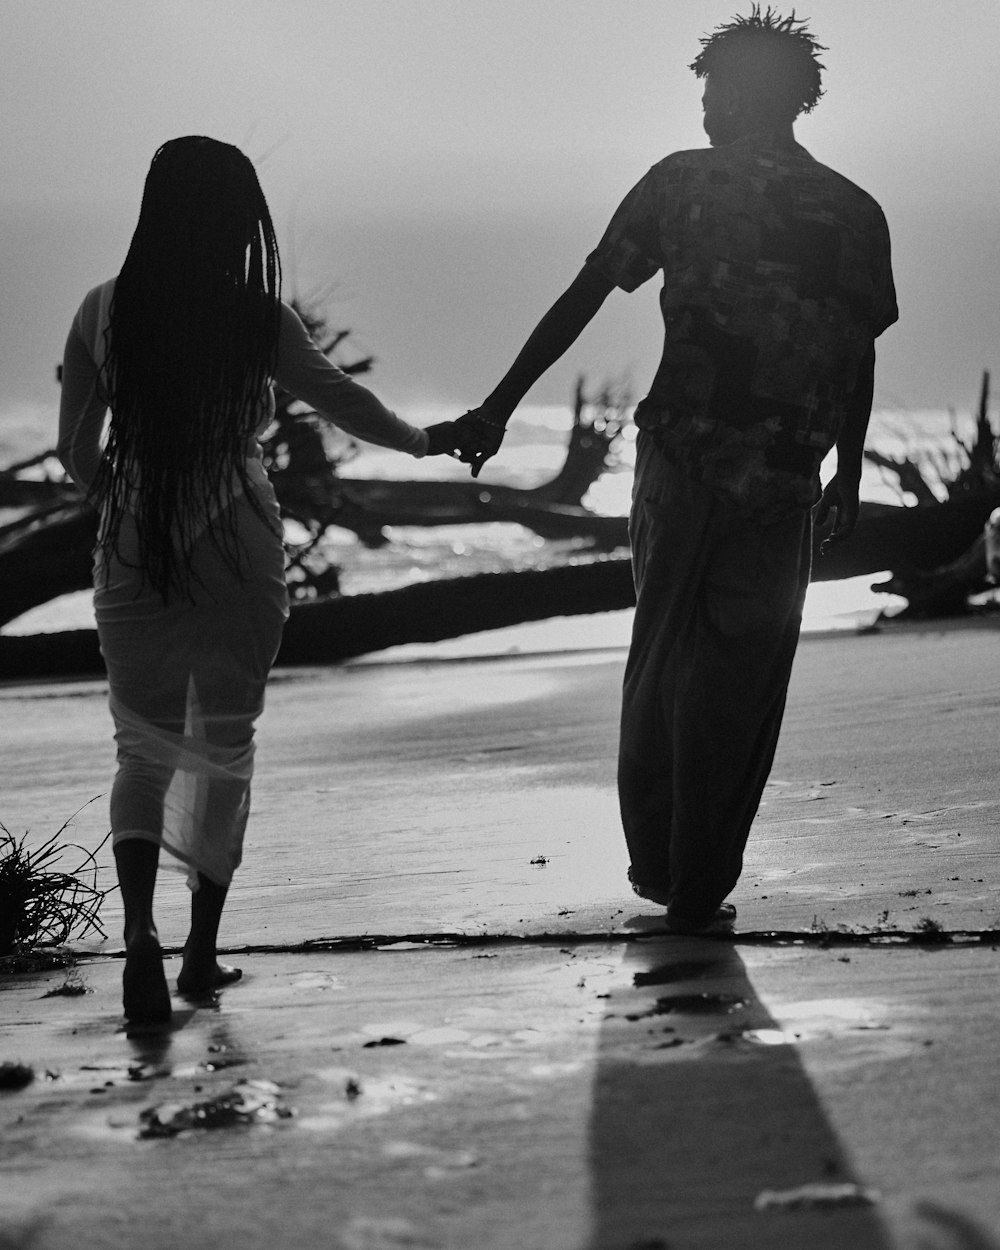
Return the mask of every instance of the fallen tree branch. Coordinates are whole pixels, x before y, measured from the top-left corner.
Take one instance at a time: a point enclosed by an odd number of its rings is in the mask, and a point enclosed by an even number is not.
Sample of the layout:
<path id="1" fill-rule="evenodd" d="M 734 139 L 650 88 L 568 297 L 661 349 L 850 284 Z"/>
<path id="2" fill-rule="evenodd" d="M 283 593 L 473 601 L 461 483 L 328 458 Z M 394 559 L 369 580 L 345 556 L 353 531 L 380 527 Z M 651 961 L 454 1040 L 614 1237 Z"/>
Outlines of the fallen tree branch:
<path id="1" fill-rule="evenodd" d="M 293 605 L 277 661 L 279 665 L 330 664 L 405 643 L 431 642 L 530 621 L 626 608 L 635 603 L 630 561 L 622 556 L 546 569 L 482 574 L 418 584 L 387 592 L 347 596 Z M 103 674 L 104 668 L 95 629 L 23 636 L 0 636 L 0 680 L 20 680 L 28 678 Z"/>
<path id="2" fill-rule="evenodd" d="M 931 570 L 961 557 L 980 536 L 992 509 L 1000 505 L 1000 491 L 963 495 L 944 503 L 912 508 L 881 504 L 862 504 L 858 527 L 850 540 L 821 557 L 814 548 L 813 581 L 829 581 L 899 568 Z M 0 625 L 61 594 L 88 588 L 91 583 L 91 553 L 96 534 L 96 519 L 91 511 L 76 508 L 20 534 L 17 543 L 0 550 Z M 627 520 L 622 517 L 603 517 L 562 506 L 512 502 L 502 499 L 498 506 L 491 500 L 477 501 L 474 519 L 515 521 L 545 528 L 548 537 L 571 537 L 590 527 L 596 551 L 627 546 Z M 443 582 L 428 583 L 428 593 L 434 595 Z M 407 487 L 438 487 L 437 483 L 407 483 Z"/>
<path id="3" fill-rule="evenodd" d="M 913 618 L 920 619 L 959 615 L 968 612 L 968 597 L 985 589 L 987 584 L 986 541 L 985 534 L 981 534 L 968 550 L 957 559 L 932 570 L 906 569 L 895 571 L 887 581 L 874 584 L 872 590 L 896 595 L 908 599 L 907 607 L 899 614 L 901 618 Z"/>

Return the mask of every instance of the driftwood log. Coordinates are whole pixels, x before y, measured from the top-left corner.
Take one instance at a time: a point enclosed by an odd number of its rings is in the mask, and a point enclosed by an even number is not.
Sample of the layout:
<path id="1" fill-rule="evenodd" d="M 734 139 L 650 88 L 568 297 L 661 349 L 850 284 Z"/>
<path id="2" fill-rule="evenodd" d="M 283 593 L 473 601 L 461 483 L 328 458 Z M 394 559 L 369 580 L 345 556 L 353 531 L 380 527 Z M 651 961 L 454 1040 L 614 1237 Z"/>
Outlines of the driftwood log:
<path id="1" fill-rule="evenodd" d="M 431 582 L 380 593 L 337 597 L 321 602 L 294 604 L 277 662 L 291 665 L 332 663 L 407 642 L 430 642 L 528 621 L 628 608 L 634 601 L 630 562 L 624 553 L 550 569 L 483 574 Z M 992 504 L 989 500 L 968 497 L 919 509 L 867 504 L 853 539 L 814 561 L 814 580 L 837 579 L 904 565 L 934 570 L 950 561 L 959 561 L 979 541 Z M 94 629 L 21 637 L 0 635 L 0 680 L 102 673 L 103 667 Z M 78 560 L 73 569 L 80 588 L 89 584 L 89 539 L 77 532 Z M 52 548 L 52 559 L 65 559 L 72 546 L 67 542 Z M 48 543 L 54 538 L 52 526 L 41 531 Z"/>
<path id="2" fill-rule="evenodd" d="M 813 581 L 835 580 L 889 569 L 932 570 L 956 560 L 980 539 L 991 510 L 1000 504 L 999 492 L 963 495 L 946 502 L 913 507 L 863 503 L 855 535 L 823 556 L 814 554 Z M 21 533 L 18 542 L 0 551 L 0 625 L 59 595 L 88 588 L 91 583 L 91 555 L 97 526 L 93 513 L 76 507 L 39 519 Z M 601 523 L 601 541 L 595 545 L 598 550 L 626 549 L 628 543 L 626 518 L 600 517 L 582 510 L 553 506 L 546 509 L 512 500 L 483 501 L 480 497 L 474 504 L 474 514 L 455 512 L 450 520 L 521 520 L 526 524 L 544 514 L 544 523 L 564 526 L 558 537 L 578 535 L 586 525 Z M 432 594 L 445 583 L 433 582 L 427 587 Z M 409 486 L 439 486 L 433 483 L 405 483 Z"/>
<path id="3" fill-rule="evenodd" d="M 938 515 L 934 508 L 951 508 L 963 501 L 971 518 L 983 508 L 983 528 L 970 537 L 968 546 L 945 554 L 936 546 L 922 547 L 917 558 L 895 560 L 885 566 L 893 570 L 890 579 L 872 588 L 905 597 L 908 604 L 901 615 L 909 619 L 961 615 L 969 610 L 969 597 L 1000 581 L 1000 555 L 995 554 L 1000 545 L 1000 522 L 989 515 L 1000 502 L 1000 435 L 994 432 L 990 411 L 990 372 L 984 370 L 973 433 L 968 442 L 953 431 L 953 451 L 959 451 L 962 463 L 957 472 L 950 472 L 941 449 L 896 459 L 866 448 L 864 458 L 894 474 L 901 490 L 913 493 L 919 505 L 926 505 L 930 516 Z M 939 506 L 927 472 L 928 466 L 938 485 L 944 485 L 948 500 Z"/>
<path id="4" fill-rule="evenodd" d="M 517 522 L 550 539 L 574 537 L 588 540 L 597 558 L 554 569 L 488 574 L 438 581 L 389 592 L 294 603 L 279 661 L 288 664 L 330 663 L 405 642 L 431 641 L 532 620 L 626 608 L 633 603 L 626 518 L 599 516 L 580 505 L 586 490 L 615 459 L 611 449 L 624 423 L 627 398 L 608 390 L 588 401 L 581 378 L 575 396 L 573 428 L 563 469 L 550 481 L 526 490 L 474 482 L 406 482 L 343 478 L 323 445 L 319 427 L 281 401 L 276 431 L 265 454 L 284 515 L 298 520 L 312 533 L 311 548 L 330 524 L 350 529 L 371 546 L 384 542 L 386 526 Z M 866 453 L 869 459 L 894 472 L 903 488 L 913 490 L 919 501 L 915 507 L 863 503 L 855 535 L 823 557 L 814 551 L 813 581 L 835 580 L 891 569 L 893 578 L 877 587 L 906 596 L 914 616 L 961 610 L 968 595 L 986 585 L 983 527 L 1000 500 L 997 444 L 988 416 L 989 375 L 984 376 L 975 439 L 966 447 L 967 467 L 948 485 L 949 499 L 938 503 L 915 462 Z M 30 481 L 18 475 L 46 462 L 50 452 L 0 471 L 0 506 L 32 508 L 31 514 L 0 530 L 0 625 L 64 593 L 89 588 L 97 519 L 64 480 Z M 94 630 L 25 637 L 0 637 L 0 679 L 103 671 Z M 361 361 L 348 371 L 363 372 L 370 362 Z"/>
<path id="5" fill-rule="evenodd" d="M 988 572 L 985 534 L 981 534 L 968 550 L 955 560 L 931 570 L 911 569 L 895 571 L 888 580 L 873 585 L 872 589 L 903 597 L 908 601 L 904 615 L 909 618 L 922 619 L 961 615 L 966 611 L 969 597 L 984 588 Z"/>
<path id="6" fill-rule="evenodd" d="M 322 602 L 294 604 L 277 661 L 286 665 L 330 664 L 404 643 L 430 642 L 514 624 L 560 616 L 582 615 L 628 607 L 635 601 L 628 558 L 612 557 L 550 569 L 482 574 L 419 584 L 387 592 L 338 597 Z M 0 636 L 0 680 L 99 674 L 104 672 L 95 629 L 23 636 Z"/>
<path id="7" fill-rule="evenodd" d="M 583 538 L 597 552 L 609 552 L 628 544 L 626 520 L 597 514 L 581 505 L 590 485 L 618 461 L 620 434 L 627 420 L 629 399 L 624 390 L 608 385 L 590 398 L 580 377 L 574 394 L 573 421 L 563 463 L 553 478 L 528 489 L 472 481 L 400 481 L 343 477 L 339 458 L 326 443 L 326 424 L 312 413 L 298 411 L 290 395 L 278 394 L 275 423 L 264 442 L 264 459 L 284 518 L 297 521 L 310 536 L 307 542 L 288 551 L 295 587 L 304 579 L 310 591 L 324 596 L 336 584 L 336 571 L 311 557 L 331 525 L 352 531 L 369 547 L 386 544 L 386 528 L 503 521 L 522 524 L 545 539 Z M 96 519 L 74 486 L 54 470 L 54 453 L 49 450 L 0 471 L 0 506 L 31 511 L 0 530 L 0 625 L 54 598 L 90 586 L 91 553 L 96 539 Z M 323 351 L 336 349 L 342 335 L 324 336 L 321 322 L 315 324 Z M 364 372 L 370 362 L 366 360 L 347 366 L 347 372 Z M 41 468 L 50 474 L 44 481 L 22 476 Z"/>

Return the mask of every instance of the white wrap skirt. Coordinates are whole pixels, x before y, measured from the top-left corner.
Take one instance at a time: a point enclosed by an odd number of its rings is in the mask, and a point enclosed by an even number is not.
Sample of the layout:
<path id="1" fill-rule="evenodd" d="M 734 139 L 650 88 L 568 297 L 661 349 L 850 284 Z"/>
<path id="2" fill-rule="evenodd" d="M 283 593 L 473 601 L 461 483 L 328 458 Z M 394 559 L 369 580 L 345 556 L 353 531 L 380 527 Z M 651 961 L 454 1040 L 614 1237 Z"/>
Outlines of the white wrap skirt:
<path id="1" fill-rule="evenodd" d="M 111 798 L 113 844 L 131 838 L 154 842 L 170 855 L 174 866 L 187 872 L 189 885 L 196 890 L 199 876 L 226 887 L 241 859 L 253 771 L 255 723 L 263 708 L 265 687 L 288 613 L 281 528 L 276 500 L 261 466 L 253 465 L 254 493 L 268 521 L 263 521 L 242 492 L 230 500 L 240 544 L 242 578 L 229 566 L 207 529 L 196 543 L 190 599 L 179 594 L 166 601 L 145 582 L 138 566 L 135 523 L 128 515 L 122 525 L 117 555 L 105 566 L 99 548 L 95 563 L 95 606 L 100 643 L 108 674 L 110 711 L 114 720 L 118 767 Z"/>

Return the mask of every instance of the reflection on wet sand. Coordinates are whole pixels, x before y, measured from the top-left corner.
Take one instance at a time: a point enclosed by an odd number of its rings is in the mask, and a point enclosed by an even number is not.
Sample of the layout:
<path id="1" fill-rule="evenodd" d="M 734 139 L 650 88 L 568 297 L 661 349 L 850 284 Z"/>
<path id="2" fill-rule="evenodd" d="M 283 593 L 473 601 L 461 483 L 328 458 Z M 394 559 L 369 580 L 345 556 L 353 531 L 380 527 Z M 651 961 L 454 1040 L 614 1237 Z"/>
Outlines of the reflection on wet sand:
<path id="1" fill-rule="evenodd" d="M 793 1045 L 756 1045 L 746 1035 L 778 1028 L 755 992 L 737 949 L 729 943 L 693 938 L 650 938 L 631 943 L 621 967 L 622 980 L 612 988 L 600 1034 L 589 1139 L 594 1216 L 590 1250 L 657 1250 L 668 1247 L 718 1249 L 719 1228 L 726 1228 L 726 1250 L 783 1250 L 799 1245 L 814 1250 L 883 1250 L 891 1244 L 872 1195 L 859 1184 Z M 644 1044 L 636 1049 L 636 1030 L 644 1033 Z"/>

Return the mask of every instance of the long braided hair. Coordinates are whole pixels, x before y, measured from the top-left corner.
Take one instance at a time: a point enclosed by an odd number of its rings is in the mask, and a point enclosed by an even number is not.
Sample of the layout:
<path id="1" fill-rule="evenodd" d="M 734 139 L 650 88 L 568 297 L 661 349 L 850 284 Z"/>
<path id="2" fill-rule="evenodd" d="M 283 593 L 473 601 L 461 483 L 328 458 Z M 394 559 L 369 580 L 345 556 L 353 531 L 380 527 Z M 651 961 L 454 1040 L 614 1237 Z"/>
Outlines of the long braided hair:
<path id="1" fill-rule="evenodd" d="M 103 516 L 99 543 L 106 559 L 117 550 L 125 513 L 134 513 L 138 534 L 138 563 L 150 585 L 166 600 L 171 591 L 191 595 L 193 552 L 198 535 L 207 529 L 229 565 L 240 574 L 240 551 L 234 511 L 225 507 L 236 480 L 263 518 L 247 479 L 247 446 L 259 421 L 276 360 L 279 320 L 280 264 L 273 224 L 252 163 L 238 148 L 206 137 L 190 136 L 168 141 L 155 153 L 146 179 L 138 222 L 112 297 L 102 379 L 112 409 L 102 461 L 93 492 Z"/>

